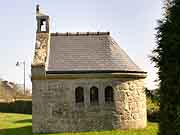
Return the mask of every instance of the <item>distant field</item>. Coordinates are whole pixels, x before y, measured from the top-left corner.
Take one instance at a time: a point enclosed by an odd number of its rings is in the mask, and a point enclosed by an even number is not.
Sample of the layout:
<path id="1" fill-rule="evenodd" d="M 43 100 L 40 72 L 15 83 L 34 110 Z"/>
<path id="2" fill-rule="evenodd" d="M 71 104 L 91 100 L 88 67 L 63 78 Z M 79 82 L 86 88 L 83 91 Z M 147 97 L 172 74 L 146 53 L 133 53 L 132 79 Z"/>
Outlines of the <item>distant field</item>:
<path id="1" fill-rule="evenodd" d="M 32 96 L 17 96 L 16 99 L 12 98 L 13 97 L 9 98 L 5 98 L 4 96 L 0 96 L 0 102 L 3 102 L 1 103 L 6 102 L 14 102 L 16 100 L 17 101 L 22 100 L 26 100 L 31 101 L 32 100 Z"/>
<path id="2" fill-rule="evenodd" d="M 32 116 L 30 115 L 21 114 L 5 113 L 0 113 L 0 135 L 32 135 Z M 106 131 L 94 132 L 76 133 L 66 133 L 48 134 L 42 134 L 45 135 L 157 135 L 158 129 L 158 124 L 156 123 L 150 123 L 149 121 L 147 128 L 139 130 L 124 130 L 126 131 L 120 130 Z M 42 135 L 40 134 L 34 134 L 37 135 Z"/>

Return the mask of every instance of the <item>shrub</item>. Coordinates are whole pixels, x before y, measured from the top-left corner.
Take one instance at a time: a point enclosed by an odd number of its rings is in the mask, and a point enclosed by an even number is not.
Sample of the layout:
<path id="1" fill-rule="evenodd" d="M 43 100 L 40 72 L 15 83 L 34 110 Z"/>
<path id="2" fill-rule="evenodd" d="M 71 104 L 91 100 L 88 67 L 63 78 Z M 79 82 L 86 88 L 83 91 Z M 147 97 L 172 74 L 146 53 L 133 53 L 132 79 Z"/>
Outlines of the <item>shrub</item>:
<path id="1" fill-rule="evenodd" d="M 148 121 L 155 122 L 159 122 L 159 116 L 160 106 L 158 100 L 154 100 L 151 98 L 147 98 L 147 117 Z"/>

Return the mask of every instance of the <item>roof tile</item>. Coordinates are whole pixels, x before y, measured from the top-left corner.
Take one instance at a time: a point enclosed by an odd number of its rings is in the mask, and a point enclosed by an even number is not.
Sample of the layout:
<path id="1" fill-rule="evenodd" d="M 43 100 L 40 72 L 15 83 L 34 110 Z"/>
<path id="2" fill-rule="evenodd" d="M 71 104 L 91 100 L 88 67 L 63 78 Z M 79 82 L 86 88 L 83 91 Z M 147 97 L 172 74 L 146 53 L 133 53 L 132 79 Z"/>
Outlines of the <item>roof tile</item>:
<path id="1" fill-rule="evenodd" d="M 108 70 L 117 71 L 115 70 L 122 71 L 131 71 L 142 72 L 142 71 L 130 58 L 120 47 L 112 38 L 108 33 L 90 33 L 66 34 L 66 35 L 62 33 L 52 33 L 51 35 L 49 56 L 48 67 L 48 71 L 85 71 L 92 70 L 90 71 L 96 70 L 101 71 Z"/>

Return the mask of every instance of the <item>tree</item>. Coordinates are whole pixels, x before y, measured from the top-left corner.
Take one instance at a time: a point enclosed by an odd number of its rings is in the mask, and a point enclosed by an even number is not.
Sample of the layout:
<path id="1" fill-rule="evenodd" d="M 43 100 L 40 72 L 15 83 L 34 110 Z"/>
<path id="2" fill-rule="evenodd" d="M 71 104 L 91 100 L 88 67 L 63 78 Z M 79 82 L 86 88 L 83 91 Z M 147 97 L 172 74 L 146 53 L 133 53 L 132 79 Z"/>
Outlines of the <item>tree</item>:
<path id="1" fill-rule="evenodd" d="M 180 135 L 180 0 L 167 0 L 166 7 L 166 11 L 164 16 L 163 19 L 159 20 L 158 23 L 156 39 L 157 39 L 157 46 L 153 51 L 153 55 L 151 59 L 156 65 L 158 69 L 158 74 L 160 81 L 160 123 L 159 127 L 160 135 Z"/>

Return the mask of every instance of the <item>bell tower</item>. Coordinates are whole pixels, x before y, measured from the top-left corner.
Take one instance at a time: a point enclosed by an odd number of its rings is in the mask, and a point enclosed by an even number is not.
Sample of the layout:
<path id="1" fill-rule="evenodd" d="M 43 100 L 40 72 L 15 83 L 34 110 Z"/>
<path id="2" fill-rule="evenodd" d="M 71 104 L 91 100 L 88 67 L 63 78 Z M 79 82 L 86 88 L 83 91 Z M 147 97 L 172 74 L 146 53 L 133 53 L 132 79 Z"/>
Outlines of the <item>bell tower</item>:
<path id="1" fill-rule="evenodd" d="M 49 16 L 44 14 L 40 12 L 40 7 L 38 4 L 36 7 L 36 13 L 37 27 L 37 33 L 42 33 L 40 32 L 49 33 Z"/>
<path id="2" fill-rule="evenodd" d="M 44 67 L 46 63 L 49 44 L 50 36 L 50 31 L 49 27 L 50 23 L 50 17 L 47 15 L 41 12 L 40 7 L 38 4 L 36 7 L 36 18 L 37 24 L 36 37 L 35 52 L 33 61 L 32 65 L 44 65 Z"/>

